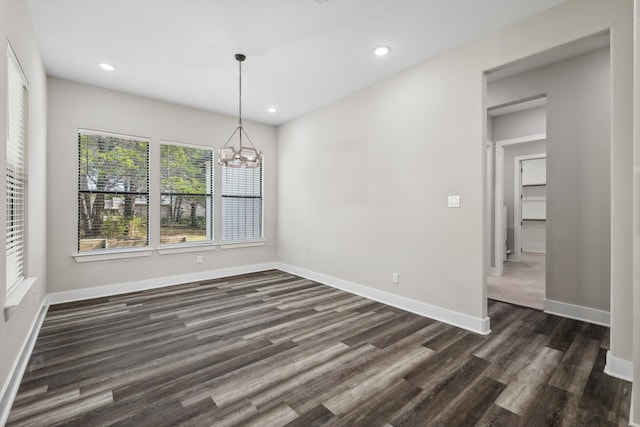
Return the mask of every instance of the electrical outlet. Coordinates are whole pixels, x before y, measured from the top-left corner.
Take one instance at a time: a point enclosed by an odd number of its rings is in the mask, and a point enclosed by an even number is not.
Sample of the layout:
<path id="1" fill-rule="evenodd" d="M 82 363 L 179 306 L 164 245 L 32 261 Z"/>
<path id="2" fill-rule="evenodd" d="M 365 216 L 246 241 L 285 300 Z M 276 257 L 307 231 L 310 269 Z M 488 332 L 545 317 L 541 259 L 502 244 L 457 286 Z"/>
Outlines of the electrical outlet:
<path id="1" fill-rule="evenodd" d="M 399 273 L 392 273 L 392 282 L 395 284 L 399 284 Z"/>
<path id="2" fill-rule="evenodd" d="M 197 264 L 202 264 L 203 261 L 203 257 L 201 256 L 197 256 Z"/>
<path id="3" fill-rule="evenodd" d="M 302 261 L 306 261 L 306 253 L 304 250 L 301 255 L 301 257 Z"/>

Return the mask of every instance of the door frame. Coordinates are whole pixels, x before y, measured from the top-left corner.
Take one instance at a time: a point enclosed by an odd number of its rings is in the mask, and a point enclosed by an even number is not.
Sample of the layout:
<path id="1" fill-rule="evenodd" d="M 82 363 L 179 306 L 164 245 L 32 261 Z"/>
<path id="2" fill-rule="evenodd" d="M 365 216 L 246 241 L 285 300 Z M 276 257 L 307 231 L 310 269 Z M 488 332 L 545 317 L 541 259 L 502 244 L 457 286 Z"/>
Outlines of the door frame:
<path id="1" fill-rule="evenodd" d="M 547 157 L 546 153 L 536 153 L 538 154 L 525 155 L 514 157 L 514 236 L 514 250 L 510 260 L 517 261 L 521 261 L 522 243 L 522 204 L 521 197 L 522 193 L 521 178 L 521 171 L 520 167 L 522 161 L 545 158 Z M 520 250 L 516 250 L 516 248 L 520 248 Z"/>
<path id="2" fill-rule="evenodd" d="M 495 180 L 493 184 L 494 192 L 495 196 L 493 222 L 494 220 L 494 242 L 495 266 L 489 274 L 499 276 L 503 274 L 504 253 L 502 249 L 502 244 L 506 236 L 504 236 L 500 217 L 502 214 L 502 207 L 504 203 L 504 147 L 506 146 L 546 140 L 547 136 L 546 132 L 538 134 L 503 140 L 495 141 Z"/>

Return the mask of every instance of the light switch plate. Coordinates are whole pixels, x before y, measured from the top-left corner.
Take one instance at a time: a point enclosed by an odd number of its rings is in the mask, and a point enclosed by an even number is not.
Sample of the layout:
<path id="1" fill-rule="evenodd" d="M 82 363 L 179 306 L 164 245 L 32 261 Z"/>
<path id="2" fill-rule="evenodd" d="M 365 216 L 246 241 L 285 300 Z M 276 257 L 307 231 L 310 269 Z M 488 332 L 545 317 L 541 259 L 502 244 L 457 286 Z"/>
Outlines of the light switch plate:
<path id="1" fill-rule="evenodd" d="M 460 196 L 458 195 L 449 195 L 448 198 L 448 207 L 451 208 L 459 208 L 460 206 Z"/>

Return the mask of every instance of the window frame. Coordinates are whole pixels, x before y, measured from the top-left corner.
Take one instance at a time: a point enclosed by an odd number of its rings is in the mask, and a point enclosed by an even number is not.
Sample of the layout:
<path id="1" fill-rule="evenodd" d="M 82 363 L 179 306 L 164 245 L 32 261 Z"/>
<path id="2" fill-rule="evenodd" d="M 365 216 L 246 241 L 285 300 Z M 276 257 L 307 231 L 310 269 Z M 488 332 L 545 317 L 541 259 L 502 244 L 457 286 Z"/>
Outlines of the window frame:
<path id="1" fill-rule="evenodd" d="M 158 186 L 159 188 L 159 201 L 156 207 L 158 208 L 157 214 L 160 221 L 159 233 L 160 243 L 157 251 L 162 254 L 179 252 L 191 247 L 193 251 L 201 250 L 200 247 L 208 248 L 215 244 L 215 192 L 214 188 L 215 180 L 215 150 L 211 147 L 194 144 L 171 141 L 161 139 L 159 146 L 159 161 L 160 169 Z M 163 145 L 175 146 L 205 151 L 210 152 L 210 157 L 208 161 L 209 170 L 206 177 L 207 180 L 205 193 L 177 193 L 163 191 L 162 180 L 163 154 L 162 149 Z M 162 209 L 161 205 L 163 196 L 169 196 L 172 195 L 195 196 L 205 196 L 205 218 L 206 224 L 205 239 L 200 241 L 162 243 Z"/>
<path id="2" fill-rule="evenodd" d="M 78 263 L 142 257 L 149 257 L 155 252 L 160 255 L 207 251 L 212 251 L 217 248 L 224 249 L 246 248 L 266 245 L 265 230 L 265 164 L 264 159 L 259 168 L 259 195 L 249 197 L 260 200 L 259 210 L 245 207 L 244 211 L 258 217 L 259 225 L 252 220 L 250 224 L 254 234 L 248 237 L 234 240 L 222 240 L 224 224 L 223 200 L 225 196 L 222 191 L 224 170 L 217 161 L 217 150 L 213 147 L 164 139 L 156 140 L 152 138 L 78 127 L 78 150 L 79 162 L 77 166 L 78 176 L 78 200 L 76 208 L 78 233 L 76 252 L 71 255 Z M 81 167 L 80 163 L 81 149 L 80 140 L 82 132 L 114 137 L 134 141 L 141 141 L 147 143 L 146 171 L 147 175 L 147 193 L 141 192 L 136 193 L 147 197 L 147 240 L 145 246 L 106 248 L 80 251 L 80 230 L 82 226 L 80 212 L 80 191 Z M 161 199 L 164 193 L 162 186 L 162 145 L 172 145 L 211 151 L 212 155 L 211 160 L 210 189 L 211 193 L 205 193 L 205 197 L 210 197 L 211 210 L 207 216 L 210 220 L 210 238 L 201 241 L 161 243 L 161 226 L 162 216 Z M 243 198 L 241 194 L 227 194 L 226 197 L 238 197 Z M 159 202 L 151 204 L 154 197 L 158 197 Z M 114 190 L 114 194 L 121 193 Z M 239 191 L 252 191 L 246 189 Z"/>
<path id="3" fill-rule="evenodd" d="M 77 244 L 75 258 L 77 262 L 145 256 L 149 256 L 152 251 L 150 244 L 150 224 L 151 182 L 152 179 L 150 165 L 151 155 L 151 138 L 83 128 L 77 128 L 78 141 L 77 150 L 78 150 L 77 179 L 77 204 L 76 208 L 77 218 Z M 133 195 L 146 197 L 146 244 L 141 246 L 108 248 L 94 248 L 90 250 L 81 251 L 81 237 L 82 219 L 80 213 L 81 194 L 89 194 L 96 193 L 119 195 Z M 108 191 L 104 190 L 94 191 L 81 189 L 81 136 L 83 133 L 115 138 L 119 138 L 130 141 L 146 142 L 146 192 L 136 191 Z"/>
<path id="4" fill-rule="evenodd" d="M 263 160 L 258 168 L 238 168 L 222 166 L 220 168 L 221 183 L 220 188 L 220 206 L 221 204 L 220 225 L 221 229 L 220 236 L 220 246 L 224 249 L 249 247 L 254 246 L 261 246 L 265 244 L 266 240 L 264 236 L 264 191 L 265 161 Z M 259 219 L 259 236 L 250 238 L 239 239 L 231 240 L 233 239 L 224 240 L 225 233 L 224 229 L 225 225 L 224 201 L 225 197 L 229 198 L 246 198 L 241 195 L 225 195 L 224 188 L 224 177 L 225 167 L 231 170 L 238 169 L 260 169 L 259 186 L 260 184 L 260 195 L 247 197 L 247 198 L 260 200 Z"/>
<path id="5" fill-rule="evenodd" d="M 28 192 L 29 164 L 28 160 L 29 134 L 29 82 L 17 56 L 10 43 L 7 41 L 6 120 L 5 175 L 6 179 L 5 184 L 5 248 L 5 296 L 10 297 L 20 293 L 18 300 L 21 300 L 36 279 L 28 279 L 28 223 L 29 213 Z M 16 144 L 11 136 L 12 125 L 11 118 L 14 107 L 19 107 L 12 102 L 12 75 L 17 75 L 19 79 L 22 93 L 20 102 L 21 112 L 19 121 L 22 128 L 20 141 Z M 9 200 L 16 200 L 15 193 L 19 194 L 18 212 L 19 220 L 13 221 L 14 214 L 9 214 L 9 206 L 16 205 Z M 17 253 L 9 248 L 9 242 L 15 240 L 9 236 L 20 235 Z M 11 164 L 9 152 L 17 149 L 19 160 L 15 165 Z M 12 268 L 17 273 L 9 278 L 11 262 L 10 257 L 17 259 Z M 17 173 L 10 174 L 10 169 Z M 10 210 L 15 213 L 15 208 Z"/>

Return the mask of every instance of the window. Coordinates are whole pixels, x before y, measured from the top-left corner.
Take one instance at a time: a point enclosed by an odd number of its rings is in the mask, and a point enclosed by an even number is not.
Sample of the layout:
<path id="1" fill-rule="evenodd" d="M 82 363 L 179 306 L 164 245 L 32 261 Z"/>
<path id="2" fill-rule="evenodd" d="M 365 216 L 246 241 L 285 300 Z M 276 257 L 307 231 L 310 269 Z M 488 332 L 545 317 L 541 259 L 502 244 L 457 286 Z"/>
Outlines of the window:
<path id="1" fill-rule="evenodd" d="M 198 148 L 177 144 L 161 143 L 161 159 L 160 240 L 161 244 L 177 244 L 185 242 L 194 242 L 212 240 L 212 161 L 213 153 L 212 149 Z"/>
<path id="2" fill-rule="evenodd" d="M 149 144 L 148 139 L 84 130 L 80 130 L 78 135 L 79 141 L 78 220 L 78 251 L 83 252 L 108 249 L 148 246 L 148 214 L 149 184 L 148 180 Z"/>
<path id="3" fill-rule="evenodd" d="M 25 262 L 27 203 L 27 175 L 28 109 L 28 83 L 16 58 L 10 46 L 7 47 L 8 57 L 7 116 L 6 172 L 6 289 L 8 294 L 25 278 Z"/>
<path id="4" fill-rule="evenodd" d="M 255 168 L 236 168 L 222 166 L 222 189 L 221 193 L 222 203 L 221 223 L 222 227 L 222 241 L 235 241 L 254 240 L 262 238 L 262 166 Z"/>

